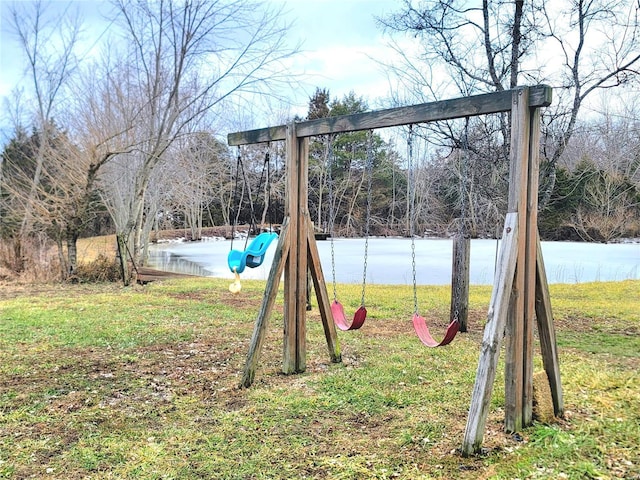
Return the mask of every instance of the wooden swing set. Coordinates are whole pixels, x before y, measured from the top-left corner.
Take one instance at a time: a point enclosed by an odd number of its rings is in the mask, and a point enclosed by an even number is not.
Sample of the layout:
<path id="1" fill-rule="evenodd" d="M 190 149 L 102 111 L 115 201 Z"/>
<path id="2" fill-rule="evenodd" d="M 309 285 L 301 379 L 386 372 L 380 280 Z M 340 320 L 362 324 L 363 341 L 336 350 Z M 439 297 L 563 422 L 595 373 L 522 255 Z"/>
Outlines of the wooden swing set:
<path id="1" fill-rule="evenodd" d="M 304 372 L 306 368 L 306 317 L 308 271 L 313 282 L 331 362 L 341 362 L 341 354 L 326 286 L 308 208 L 308 173 L 309 137 L 507 112 L 511 114 L 511 139 L 508 207 L 473 392 L 462 448 L 463 456 L 478 453 L 481 449 L 503 337 L 506 345 L 505 378 L 505 431 L 514 433 L 531 424 L 533 419 L 533 333 L 536 320 L 542 358 L 551 391 L 555 416 L 562 416 L 564 409 L 557 348 L 548 287 L 537 226 L 540 125 L 540 108 L 551 105 L 552 87 L 541 85 L 486 94 L 364 113 L 319 119 L 229 134 L 228 143 L 232 146 L 286 140 L 287 189 L 285 215 L 268 279 L 265 293 L 254 328 L 241 385 L 247 388 L 253 383 L 270 316 L 275 302 L 281 277 L 284 271 L 284 314 L 283 373 L 290 374 Z"/>

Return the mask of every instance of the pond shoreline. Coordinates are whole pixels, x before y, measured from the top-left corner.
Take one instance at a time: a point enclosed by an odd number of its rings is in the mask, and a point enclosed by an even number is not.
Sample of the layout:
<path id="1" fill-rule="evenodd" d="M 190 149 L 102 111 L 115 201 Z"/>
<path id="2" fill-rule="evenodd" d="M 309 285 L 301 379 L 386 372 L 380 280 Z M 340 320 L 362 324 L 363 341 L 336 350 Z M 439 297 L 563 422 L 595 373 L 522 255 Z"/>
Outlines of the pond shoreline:
<path id="1" fill-rule="evenodd" d="M 541 242 L 549 283 L 579 283 L 595 281 L 615 281 L 629 279 L 640 279 L 640 242 L 631 241 L 623 243 L 600 244 L 583 242 Z M 226 278 L 233 278 L 226 261 L 229 249 L 244 250 L 244 237 L 236 238 L 233 242 L 215 236 L 196 242 L 173 240 L 160 242 L 151 248 L 148 265 L 154 268 L 188 274 Z M 370 237 L 367 264 L 367 282 L 379 284 L 410 284 L 412 280 L 411 240 L 403 237 Z M 451 283 L 451 257 L 452 243 L 451 239 L 415 238 L 417 284 L 432 285 L 442 285 Z M 364 239 L 352 239 L 336 238 L 334 242 L 336 283 L 359 283 L 363 281 L 364 249 Z M 492 284 L 499 241 L 486 239 L 474 239 L 471 245 L 471 284 Z M 331 240 L 317 242 L 326 281 L 333 281 Z M 243 278 L 266 280 L 274 253 L 275 247 L 269 247 L 263 266 L 243 272 Z"/>

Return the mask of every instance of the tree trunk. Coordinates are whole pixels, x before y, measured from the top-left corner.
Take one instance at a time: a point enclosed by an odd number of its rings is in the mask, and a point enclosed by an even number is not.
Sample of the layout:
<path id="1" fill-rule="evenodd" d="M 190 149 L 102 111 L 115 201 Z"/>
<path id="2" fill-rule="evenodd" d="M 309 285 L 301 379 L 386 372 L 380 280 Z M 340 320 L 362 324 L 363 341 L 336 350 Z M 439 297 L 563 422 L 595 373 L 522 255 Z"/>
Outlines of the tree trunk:
<path id="1" fill-rule="evenodd" d="M 521 48 L 522 36 L 521 29 L 523 14 L 524 0 L 515 0 L 515 7 L 512 31 L 512 44 L 510 68 L 510 88 L 513 89 L 518 85 L 518 78 L 520 63 Z"/>
<path id="2" fill-rule="evenodd" d="M 149 248 L 151 233 L 156 222 L 158 210 L 157 202 L 153 202 L 148 208 L 147 215 L 143 217 L 140 232 L 140 242 L 138 255 L 136 257 L 136 264 L 141 265 L 145 265 L 148 260 Z"/>
<path id="3" fill-rule="evenodd" d="M 60 269 L 61 278 L 64 282 L 68 277 L 67 259 L 65 257 L 64 252 L 64 248 L 61 235 L 56 235 L 56 242 L 58 259 L 60 263 Z"/>
<path id="4" fill-rule="evenodd" d="M 127 235 L 123 233 L 117 233 L 116 236 L 118 256 L 119 256 L 120 266 L 123 285 L 126 286 L 130 285 L 131 281 L 131 271 L 129 267 L 128 254 Z"/>
<path id="5" fill-rule="evenodd" d="M 23 243 L 24 239 L 20 236 L 16 236 L 18 237 L 13 238 L 13 262 L 12 268 L 14 272 L 19 274 L 23 272 L 25 268 L 25 260 L 23 254 Z"/>
<path id="6" fill-rule="evenodd" d="M 76 276 L 77 264 L 77 240 L 79 236 L 77 233 L 73 232 L 68 234 L 66 239 L 67 247 L 67 264 L 66 269 L 68 277 L 66 277 L 72 279 Z"/>

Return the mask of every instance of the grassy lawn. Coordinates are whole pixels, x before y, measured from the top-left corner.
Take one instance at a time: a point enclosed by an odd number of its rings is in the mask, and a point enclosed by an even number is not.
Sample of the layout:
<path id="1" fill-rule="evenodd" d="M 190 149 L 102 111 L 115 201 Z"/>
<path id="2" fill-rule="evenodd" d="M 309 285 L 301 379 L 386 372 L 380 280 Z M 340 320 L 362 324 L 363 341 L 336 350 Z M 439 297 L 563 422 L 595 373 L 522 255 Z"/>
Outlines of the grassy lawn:
<path id="1" fill-rule="evenodd" d="M 281 297 L 276 307 L 253 388 L 238 389 L 253 325 L 264 291 L 264 283 L 246 281 L 237 297 L 227 291 L 228 280 L 181 279 L 128 288 L 112 285 L 41 286 L 19 290 L 5 285 L 0 293 L 0 478 L 113 479 L 282 479 L 305 478 L 321 479 L 538 478 L 640 478 L 640 281 L 550 286 L 558 333 L 567 417 L 552 425 L 535 424 L 520 435 L 507 435 L 502 428 L 504 397 L 502 365 L 496 383 L 485 437 L 486 455 L 466 459 L 459 455 L 474 379 L 490 287 L 471 287 L 470 333 L 461 335 L 448 348 L 425 349 L 413 334 L 411 325 L 412 295 L 409 287 L 369 286 L 369 318 L 360 332 L 339 333 L 344 363 L 330 365 L 317 308 L 309 313 L 307 373 L 287 377 L 280 373 L 282 352 Z M 448 288 L 426 286 L 420 290 L 421 311 L 442 335 L 448 312 Z M 342 301 L 351 311 L 357 307 L 360 286 L 343 286 Z"/>

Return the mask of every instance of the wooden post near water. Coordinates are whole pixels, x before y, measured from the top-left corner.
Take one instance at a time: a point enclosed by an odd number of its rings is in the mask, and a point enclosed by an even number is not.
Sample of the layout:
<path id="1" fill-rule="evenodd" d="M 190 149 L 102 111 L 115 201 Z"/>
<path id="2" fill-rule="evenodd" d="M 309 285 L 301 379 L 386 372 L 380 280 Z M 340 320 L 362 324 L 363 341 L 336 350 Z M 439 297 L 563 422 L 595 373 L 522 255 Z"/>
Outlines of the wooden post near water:
<path id="1" fill-rule="evenodd" d="M 459 323 L 459 332 L 468 332 L 468 307 L 469 293 L 470 271 L 470 238 L 464 233 L 459 233 L 453 238 L 452 259 L 451 302 L 450 311 L 450 322 L 457 320 Z"/>
<path id="2" fill-rule="evenodd" d="M 359 114 L 325 118 L 254 130 L 228 134 L 229 146 L 286 140 L 287 186 L 285 219 L 251 341 L 241 385 L 248 387 L 253 382 L 280 279 L 284 271 L 284 327 L 283 372 L 290 374 L 306 370 L 306 310 L 307 272 L 310 272 L 318 302 L 331 362 L 341 362 L 340 350 L 308 209 L 308 137 L 506 112 L 511 112 L 511 146 L 508 212 L 506 216 L 491 298 L 462 448 L 464 456 L 479 452 L 482 443 L 502 341 L 506 332 L 506 364 L 505 381 L 506 393 L 505 426 L 508 431 L 517 431 L 532 422 L 533 326 L 537 320 L 543 362 L 550 385 L 556 415 L 561 415 L 564 409 L 553 320 L 547 283 L 537 231 L 538 155 L 540 136 L 540 109 L 551 104 L 551 87 L 540 85 L 493 93 Z M 468 251 L 456 254 L 467 262 Z"/>

